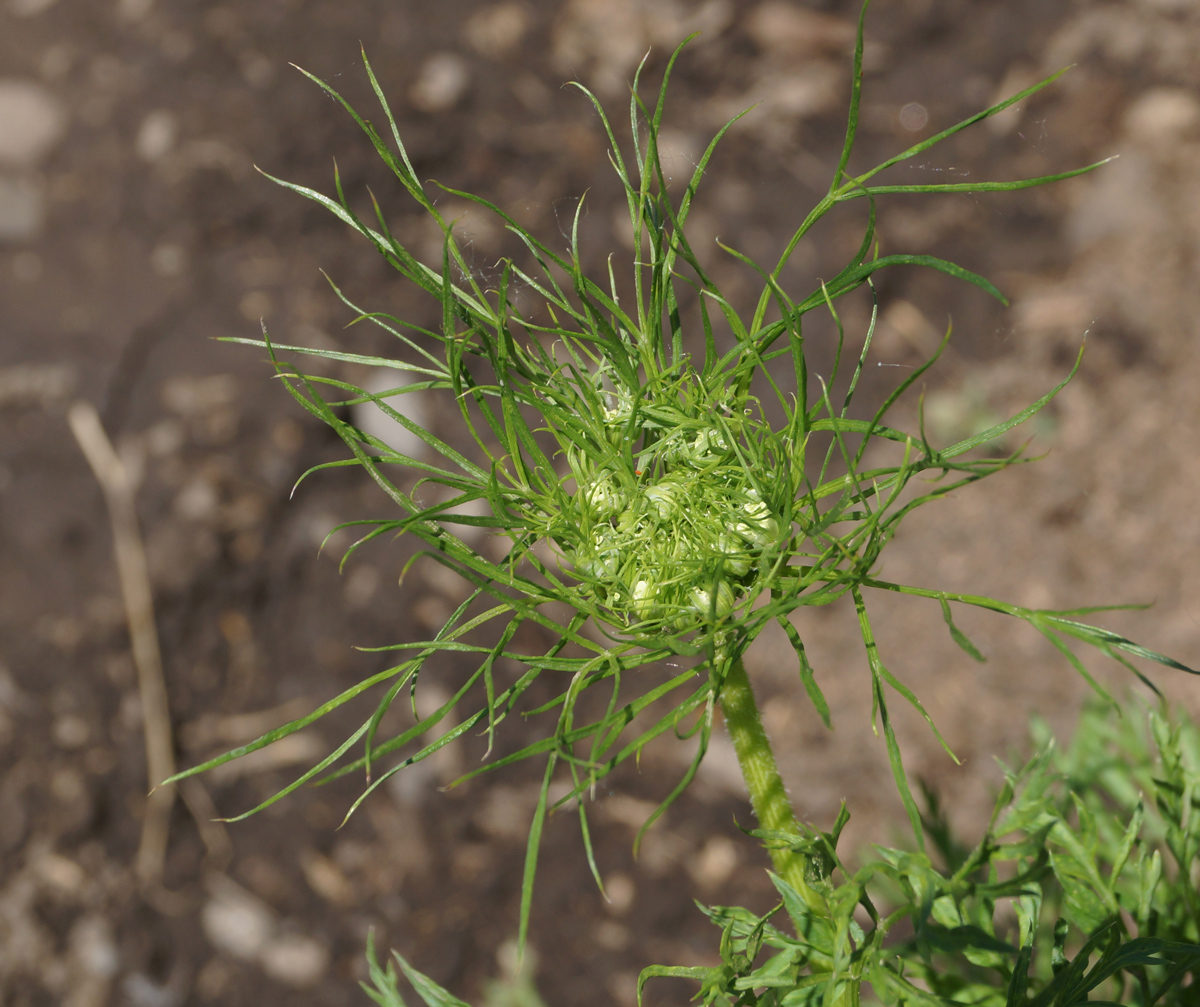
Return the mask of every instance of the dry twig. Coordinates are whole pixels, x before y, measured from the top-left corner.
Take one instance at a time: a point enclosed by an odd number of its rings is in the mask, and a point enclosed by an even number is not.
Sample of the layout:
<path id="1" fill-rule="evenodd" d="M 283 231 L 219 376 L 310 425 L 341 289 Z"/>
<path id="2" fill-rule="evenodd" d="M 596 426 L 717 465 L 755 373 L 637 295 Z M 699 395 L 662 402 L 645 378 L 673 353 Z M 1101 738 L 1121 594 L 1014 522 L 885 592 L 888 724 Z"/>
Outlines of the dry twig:
<path id="1" fill-rule="evenodd" d="M 115 558 L 126 614 L 141 700 L 150 791 L 145 812 L 136 867 L 142 885 L 156 888 L 161 881 L 169 831 L 169 822 L 176 792 L 175 786 L 158 786 L 176 772 L 169 707 L 153 610 L 153 599 L 143 542 L 136 516 L 134 480 L 104 431 L 97 412 L 90 403 L 78 401 L 69 409 L 69 424 L 105 496 L 113 529 Z M 188 787 L 183 795 L 199 826 L 201 835 L 212 861 L 227 861 L 230 841 L 223 827 L 216 821 L 212 803 L 202 786 Z"/>

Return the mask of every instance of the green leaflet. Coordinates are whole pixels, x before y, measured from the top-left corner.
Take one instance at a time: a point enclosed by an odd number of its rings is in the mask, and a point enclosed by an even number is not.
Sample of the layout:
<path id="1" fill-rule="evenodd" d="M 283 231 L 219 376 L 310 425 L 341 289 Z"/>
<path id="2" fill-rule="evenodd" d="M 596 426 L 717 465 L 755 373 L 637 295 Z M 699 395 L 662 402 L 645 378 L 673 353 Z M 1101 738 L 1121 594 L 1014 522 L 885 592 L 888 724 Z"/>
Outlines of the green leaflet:
<path id="1" fill-rule="evenodd" d="M 1200 921 L 1191 880 L 1200 868 L 1200 850 L 1186 842 L 1170 796 L 1198 781 L 1200 763 L 1181 769 L 1200 747 L 1200 728 L 1184 719 L 1169 720 L 1138 702 L 1129 702 L 1120 717 L 1105 703 L 1086 709 L 1069 748 L 1046 747 L 1008 777 L 988 829 L 955 872 L 940 868 L 918 852 L 880 847 L 856 868 L 837 861 L 827 901 L 829 917 L 817 917 L 796 891 L 775 876 L 783 902 L 763 918 L 739 907 L 701 907 L 722 930 L 720 969 L 688 970 L 656 966 L 643 972 L 643 981 L 675 977 L 699 981 L 705 1004 L 821 1005 L 856 1002 L 860 984 L 869 983 L 878 1003 L 930 1006 L 964 1001 L 984 1007 L 1061 1007 L 1088 1002 L 1140 1007 L 1194 1004 L 1191 982 L 1200 977 Z M 1142 870 L 1129 853 L 1133 849 L 1176 857 L 1172 880 Z M 767 922 L 785 908 L 798 936 L 790 937 Z M 1145 782 L 1158 812 L 1126 795 Z M 769 842 L 787 841 L 786 835 L 759 832 Z M 806 842 L 798 834 L 791 840 L 798 849 Z"/>

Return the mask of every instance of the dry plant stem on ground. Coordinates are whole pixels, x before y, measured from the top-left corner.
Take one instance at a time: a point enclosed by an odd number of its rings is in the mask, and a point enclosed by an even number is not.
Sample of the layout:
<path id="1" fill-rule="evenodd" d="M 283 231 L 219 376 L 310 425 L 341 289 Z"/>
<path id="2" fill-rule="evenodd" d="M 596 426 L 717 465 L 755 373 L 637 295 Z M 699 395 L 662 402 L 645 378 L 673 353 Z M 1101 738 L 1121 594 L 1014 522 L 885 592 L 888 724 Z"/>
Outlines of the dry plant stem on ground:
<path id="1" fill-rule="evenodd" d="M 1038 982 L 1046 1004 L 1072 1003 L 1071 968 L 1101 983 L 1128 969 L 1166 969 L 1160 993 L 1173 989 L 1200 953 L 1185 924 L 1152 946 L 1133 939 L 1118 913 L 1066 912 L 1090 941 L 1065 970 L 1067 943 L 1055 924 L 1053 978 L 1029 978 L 1044 911 L 1041 879 L 1077 893 L 1076 874 L 1045 854 L 1051 839 L 1087 854 L 1089 831 L 1049 798 L 1046 760 L 1013 774 L 982 845 L 961 859 L 912 792 L 887 704 L 898 695 L 937 730 L 917 696 L 889 670 L 875 643 L 866 589 L 911 595 L 939 605 L 951 638 L 974 660 L 984 658 L 953 621 L 953 606 L 979 607 L 1022 620 L 1045 637 L 1107 699 L 1069 643 L 1085 643 L 1144 678 L 1131 657 L 1189 672 L 1185 665 L 1078 618 L 1096 609 L 1049 610 L 885 580 L 875 574 L 884 549 L 912 510 L 1028 459 L 997 451 L 1002 438 L 1049 403 L 1075 372 L 1014 416 L 954 444 L 932 444 L 921 420 L 911 432 L 892 425 L 890 410 L 937 361 L 941 348 L 870 410 L 855 397 L 870 356 L 876 313 L 862 336 L 846 333 L 836 301 L 871 282 L 880 269 L 909 265 L 938 270 L 1004 300 L 990 281 L 933 255 L 878 254 L 875 201 L 890 194 L 1007 191 L 1069 178 L 1099 165 L 1026 180 L 928 185 L 875 184 L 875 176 L 1039 91 L 1057 74 L 857 175 L 850 171 L 861 97 L 863 36 L 860 18 L 845 146 L 830 186 L 769 268 L 721 246 L 762 284 L 748 313 L 722 294 L 688 240 L 687 221 L 711 158 L 733 119 L 716 134 L 684 188 L 670 188 L 657 153 L 669 79 L 683 46 L 668 61 L 654 106 L 644 103 L 634 77 L 629 146 L 622 146 L 598 100 L 582 87 L 610 141 L 610 159 L 625 191 L 636 258 L 628 278 L 586 276 L 580 264 L 578 207 L 565 253 L 546 244 L 493 204 L 469 193 L 444 190 L 495 214 L 521 248 L 485 287 L 412 164 L 369 62 L 365 66 L 391 132 L 388 139 L 323 82 L 315 81 L 349 110 L 401 185 L 444 235 L 440 263 L 423 263 L 393 232 L 373 195 L 374 226 L 357 216 L 336 177 L 337 200 L 289 182 L 279 183 L 320 203 L 369 240 L 402 276 L 428 293 L 441 311 L 435 328 L 345 304 L 398 342 L 394 359 L 236 339 L 264 349 L 297 402 L 340 434 L 350 457 L 318 468 L 360 465 L 396 505 L 399 516 L 346 523 L 361 534 L 346 559 L 378 536 L 409 533 L 424 545 L 419 555 L 462 576 L 471 592 L 432 639 L 385 648 L 400 660 L 303 717 L 172 779 L 182 780 L 273 743 L 376 687 L 383 693 L 359 727 L 322 761 L 246 815 L 310 782 L 362 771 L 368 783 L 352 810 L 387 779 L 470 731 L 487 736 L 488 758 L 459 782 L 528 758 L 542 763 L 542 786 L 529 831 L 519 928 L 525 940 L 544 821 L 553 809 L 577 812 L 588 860 L 599 883 L 586 809 L 598 782 L 665 733 L 699 737 L 695 759 L 639 836 L 692 781 L 722 711 L 775 872 L 781 903 L 765 917 L 715 906 L 710 913 L 723 929 L 720 969 L 648 971 L 700 979 L 705 1002 L 854 1004 L 864 983 L 896 1002 L 921 1002 L 921 990 L 972 980 L 970 969 L 942 973 L 931 964 L 931 933 L 975 968 L 996 970 L 990 988 L 1012 1007 Z M 827 834 L 797 821 L 780 778 L 742 657 L 767 627 L 780 626 L 791 641 L 806 694 L 827 723 L 830 711 L 791 615 L 848 597 L 855 605 L 877 721 L 912 828 L 913 848 L 854 871 L 836 853 L 845 810 Z M 798 296 L 786 289 L 790 256 L 819 220 L 845 202 L 865 209 L 862 244 L 840 273 Z M 470 449 L 450 443 L 393 404 L 399 396 L 429 391 L 452 395 Z M 468 681 L 433 713 L 418 715 L 415 695 L 431 658 L 444 655 L 469 663 Z M 377 392 L 285 362 L 284 354 L 392 369 L 398 386 Z M 405 455 L 346 419 L 345 408 L 372 402 L 422 442 L 422 451 Z M 1139 835 L 1132 825 L 1126 849 L 1081 876 L 1107 911 Z M 810 371 L 808 314 L 826 313 L 837 333 L 833 367 L 824 375 Z M 511 752 L 495 745 L 513 713 L 543 725 L 541 737 Z M 996 899 L 1016 899 L 1016 945 L 997 937 Z M 385 738 L 385 714 L 407 691 L 414 725 Z M 1027 877 L 1015 886 L 994 872 L 1004 856 L 1029 859 Z M 920 938 L 908 951 L 884 940 L 898 921 L 911 918 Z M 1136 895 L 1147 928 L 1157 883 L 1144 871 Z M 997 844 L 1004 814 L 1029 834 L 1014 846 Z M 428 1003 L 449 997 L 401 962 Z M 396 983 L 373 964 L 378 1002 L 387 1004 Z M 1113 969 L 1096 979 L 1087 959 L 1099 947 Z M 480 531 L 512 544 L 500 558 L 479 542 Z M 926 837 L 942 845 L 948 873 L 938 873 Z M 791 918 L 791 936 L 767 924 L 779 908 Z M 768 966 L 754 964 L 765 943 L 779 951 Z M 421 503 L 421 485 L 437 490 L 437 503 Z M 393 473 L 419 476 L 416 490 Z"/>
<path id="2" fill-rule="evenodd" d="M 134 480 L 104 430 L 94 406 L 81 400 L 72 406 L 67 419 L 103 493 L 112 523 L 114 552 L 138 681 L 147 759 L 148 793 L 136 866 L 139 882 L 152 892 L 160 889 L 176 784 L 158 785 L 175 774 L 175 758 L 168 697 L 165 683 L 145 551 L 136 513 Z M 208 793 L 198 780 L 185 780 L 179 785 L 185 802 L 195 818 L 211 864 L 222 868 L 231 854 L 230 840 Z"/>
<path id="3" fill-rule="evenodd" d="M 69 411 L 70 426 L 103 492 L 112 522 L 115 559 L 128 623 L 142 709 L 150 792 L 147 803 L 136 869 L 142 884 L 155 885 L 161 880 L 168 836 L 168 825 L 176 789 L 174 784 L 157 785 L 174 774 L 175 764 L 170 715 L 145 554 L 134 502 L 134 487 L 125 466 L 106 435 L 94 407 L 79 401 Z"/>

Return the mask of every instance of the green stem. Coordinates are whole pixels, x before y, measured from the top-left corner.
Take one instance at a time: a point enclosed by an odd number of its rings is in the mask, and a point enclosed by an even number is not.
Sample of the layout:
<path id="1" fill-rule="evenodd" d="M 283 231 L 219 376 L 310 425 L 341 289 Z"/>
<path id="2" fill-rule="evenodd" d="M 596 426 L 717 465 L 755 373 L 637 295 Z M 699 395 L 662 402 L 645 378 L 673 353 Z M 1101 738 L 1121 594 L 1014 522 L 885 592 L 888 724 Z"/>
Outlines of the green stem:
<path id="1" fill-rule="evenodd" d="M 753 810 L 763 830 L 777 830 L 798 835 L 800 830 L 760 717 L 754 694 L 742 660 L 739 656 L 729 669 L 720 693 L 720 701 L 727 729 L 731 738 L 750 797 Z M 820 895 L 809 886 L 805 878 L 805 857 L 788 849 L 771 848 L 770 854 L 775 872 L 798 892 L 813 911 L 826 917 L 829 911 Z"/>

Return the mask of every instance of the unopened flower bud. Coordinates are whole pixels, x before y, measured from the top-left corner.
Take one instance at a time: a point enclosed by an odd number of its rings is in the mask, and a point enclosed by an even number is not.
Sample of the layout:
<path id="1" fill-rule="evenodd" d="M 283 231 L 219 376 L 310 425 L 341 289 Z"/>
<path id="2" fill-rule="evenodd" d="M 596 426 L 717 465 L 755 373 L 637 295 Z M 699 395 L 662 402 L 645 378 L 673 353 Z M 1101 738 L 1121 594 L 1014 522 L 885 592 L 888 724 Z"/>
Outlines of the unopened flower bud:
<path id="1" fill-rule="evenodd" d="M 693 588 L 691 592 L 693 607 L 701 616 L 708 618 L 723 619 L 731 613 L 734 606 L 734 597 L 732 589 L 728 582 L 722 580 L 718 585 L 715 605 L 710 591 L 702 588 Z"/>

